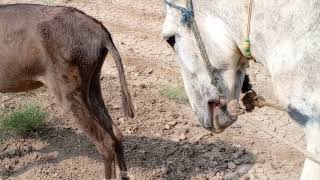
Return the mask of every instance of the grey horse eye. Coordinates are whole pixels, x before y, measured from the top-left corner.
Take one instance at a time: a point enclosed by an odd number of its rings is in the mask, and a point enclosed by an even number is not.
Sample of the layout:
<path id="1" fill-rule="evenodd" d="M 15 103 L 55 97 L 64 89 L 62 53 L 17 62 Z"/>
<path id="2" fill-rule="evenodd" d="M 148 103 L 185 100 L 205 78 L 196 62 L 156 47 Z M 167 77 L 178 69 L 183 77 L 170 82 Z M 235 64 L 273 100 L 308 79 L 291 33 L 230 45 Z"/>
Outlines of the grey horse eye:
<path id="1" fill-rule="evenodd" d="M 176 36 L 171 36 L 166 39 L 166 40 L 169 45 L 173 48 L 174 48 L 176 42 L 175 37 Z"/>

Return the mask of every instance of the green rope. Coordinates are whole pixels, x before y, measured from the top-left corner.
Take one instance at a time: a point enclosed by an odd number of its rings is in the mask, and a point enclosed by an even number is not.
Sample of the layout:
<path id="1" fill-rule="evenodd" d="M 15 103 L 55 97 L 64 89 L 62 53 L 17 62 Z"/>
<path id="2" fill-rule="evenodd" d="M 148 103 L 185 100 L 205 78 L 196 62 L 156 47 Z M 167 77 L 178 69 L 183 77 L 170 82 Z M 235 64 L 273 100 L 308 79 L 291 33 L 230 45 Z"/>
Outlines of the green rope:
<path id="1" fill-rule="evenodd" d="M 251 52 L 251 48 L 250 41 L 249 37 L 246 37 L 244 41 L 243 47 L 244 49 L 243 48 L 244 52 L 244 56 L 249 59 L 253 58 L 252 57 Z"/>

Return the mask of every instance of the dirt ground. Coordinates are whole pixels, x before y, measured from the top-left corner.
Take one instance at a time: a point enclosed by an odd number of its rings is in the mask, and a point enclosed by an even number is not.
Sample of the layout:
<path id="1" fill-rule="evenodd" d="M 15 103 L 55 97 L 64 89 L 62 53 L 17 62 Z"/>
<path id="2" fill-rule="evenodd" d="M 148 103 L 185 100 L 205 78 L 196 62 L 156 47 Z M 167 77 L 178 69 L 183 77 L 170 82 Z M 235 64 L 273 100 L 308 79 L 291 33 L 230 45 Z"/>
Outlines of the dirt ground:
<path id="1" fill-rule="evenodd" d="M 115 42 L 124 60 L 128 80 L 137 112 L 135 119 L 124 119 L 121 112 L 119 86 L 117 73 L 112 59 L 108 57 L 103 69 L 101 81 L 104 95 L 104 99 L 114 120 L 119 126 L 125 136 L 125 152 L 130 176 L 134 179 L 195 179 L 199 180 L 232 179 L 272 179 L 291 180 L 298 179 L 302 168 L 304 157 L 298 152 L 246 122 L 257 124 L 261 128 L 272 130 L 284 139 L 294 142 L 300 146 L 304 146 L 302 130 L 284 113 L 270 108 L 262 108 L 241 116 L 238 121 L 222 134 L 214 134 L 199 127 L 197 121 L 188 104 L 184 103 L 179 103 L 162 96 L 160 92 L 164 87 L 177 86 L 182 84 L 178 66 L 172 51 L 162 39 L 161 30 L 164 14 L 163 2 L 158 0 L 57 0 L 54 4 L 73 6 L 82 10 L 103 22 L 112 34 Z M 62 114 L 54 100 L 44 88 L 32 92 L 15 94 L 0 94 L 1 108 L 14 108 L 28 101 L 39 101 L 50 114 L 45 128 L 31 136 L 25 137 L 12 136 L 5 139 L 0 146 L 0 179 L 25 179 L 42 180 L 61 179 L 92 180 L 103 179 L 103 164 L 94 147 L 85 136 L 72 119 Z M 251 63 L 249 73 L 255 88 L 258 92 L 268 99 L 273 99 L 272 88 L 268 74 L 260 64 Z M 44 0 L 1 0 L 0 3 L 44 3 Z"/>

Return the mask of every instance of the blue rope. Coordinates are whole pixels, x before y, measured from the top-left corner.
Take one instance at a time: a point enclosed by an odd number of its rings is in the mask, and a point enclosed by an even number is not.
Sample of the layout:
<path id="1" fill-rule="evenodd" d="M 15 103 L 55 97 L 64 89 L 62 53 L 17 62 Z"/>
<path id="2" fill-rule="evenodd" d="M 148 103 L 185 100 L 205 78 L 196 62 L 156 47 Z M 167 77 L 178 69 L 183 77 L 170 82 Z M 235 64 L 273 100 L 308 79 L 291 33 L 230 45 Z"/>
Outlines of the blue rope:
<path id="1" fill-rule="evenodd" d="M 176 5 L 172 3 L 167 0 L 165 0 L 165 3 L 170 7 L 180 10 L 182 14 L 181 23 L 184 25 L 188 25 L 192 23 L 194 17 L 194 13 L 193 10 L 191 10 L 187 8 Z"/>

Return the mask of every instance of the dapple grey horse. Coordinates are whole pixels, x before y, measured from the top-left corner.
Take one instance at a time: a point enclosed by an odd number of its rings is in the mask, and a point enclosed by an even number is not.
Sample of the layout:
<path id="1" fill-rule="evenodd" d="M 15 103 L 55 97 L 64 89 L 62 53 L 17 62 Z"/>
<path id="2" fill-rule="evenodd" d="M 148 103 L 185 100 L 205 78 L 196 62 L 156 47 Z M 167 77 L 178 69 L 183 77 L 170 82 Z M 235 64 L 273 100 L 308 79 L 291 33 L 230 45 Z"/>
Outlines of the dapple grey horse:
<path id="1" fill-rule="evenodd" d="M 186 91 L 193 109 L 197 115 L 202 126 L 215 132 L 220 132 L 231 124 L 237 119 L 236 115 L 230 112 L 228 102 L 235 101 L 239 99 L 242 84 L 247 66 L 246 53 L 242 45 L 249 36 L 251 43 L 251 56 L 265 66 L 269 71 L 272 77 L 275 92 L 281 106 L 288 111 L 290 116 L 304 127 L 306 135 L 307 149 L 315 157 L 320 158 L 320 59 L 320 2 L 316 0 L 304 0 L 290 1 L 280 0 L 260 1 L 240 0 L 236 1 L 228 0 L 201 0 L 197 1 L 187 0 L 166 0 L 166 17 L 163 28 L 163 36 L 174 49 L 179 61 Z M 301 179 L 306 180 L 320 180 L 320 165 L 306 158 Z M 187 22 L 191 20 L 197 24 L 196 28 Z M 200 43 L 195 29 L 201 37 L 202 43 Z M 205 57 L 202 52 L 207 53 Z M 252 7 L 252 12 L 248 10 Z M 252 18 L 248 22 L 248 17 Z"/>

